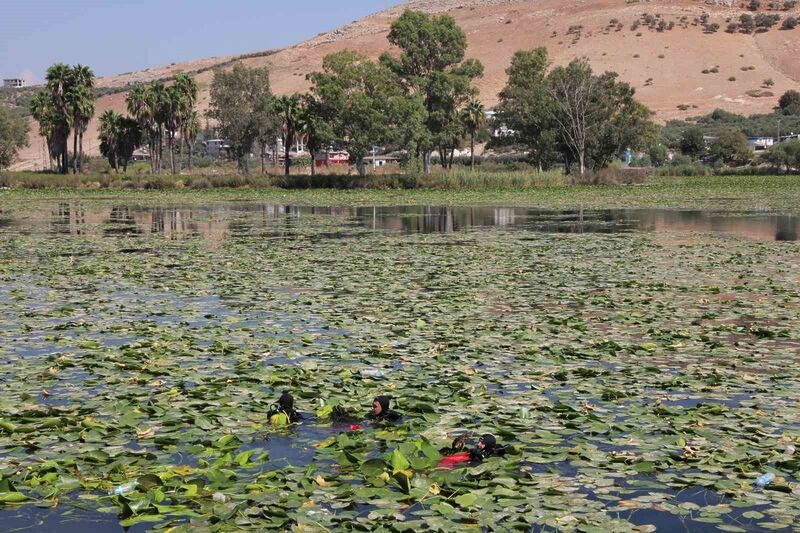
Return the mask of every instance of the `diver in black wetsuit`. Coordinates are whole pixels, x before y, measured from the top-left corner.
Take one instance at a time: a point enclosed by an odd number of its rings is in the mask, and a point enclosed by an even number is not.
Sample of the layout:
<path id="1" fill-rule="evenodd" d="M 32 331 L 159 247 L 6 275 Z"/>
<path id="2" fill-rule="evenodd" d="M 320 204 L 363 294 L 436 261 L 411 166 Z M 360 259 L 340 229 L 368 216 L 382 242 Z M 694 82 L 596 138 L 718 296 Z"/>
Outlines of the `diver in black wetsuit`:
<path id="1" fill-rule="evenodd" d="M 273 405 L 268 415 L 268 420 L 271 420 L 274 415 L 285 414 L 290 424 L 291 423 L 296 423 L 302 419 L 302 415 L 294 409 L 294 400 L 292 395 L 288 391 L 284 391 L 278 400 L 277 404 Z"/>
<path id="2" fill-rule="evenodd" d="M 372 408 L 366 416 L 367 419 L 374 421 L 378 421 L 394 423 L 400 421 L 403 417 L 402 413 L 400 413 L 391 409 L 390 405 L 391 397 L 384 395 L 376 397 L 373 401 Z"/>

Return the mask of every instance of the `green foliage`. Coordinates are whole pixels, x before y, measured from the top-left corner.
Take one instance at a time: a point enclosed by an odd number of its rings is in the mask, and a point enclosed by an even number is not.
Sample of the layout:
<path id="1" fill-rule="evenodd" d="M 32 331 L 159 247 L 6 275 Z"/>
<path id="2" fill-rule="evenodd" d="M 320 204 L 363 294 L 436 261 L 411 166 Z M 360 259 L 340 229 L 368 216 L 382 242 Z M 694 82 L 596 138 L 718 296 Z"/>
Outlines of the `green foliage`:
<path id="1" fill-rule="evenodd" d="M 475 59 L 464 60 L 467 44 L 466 35 L 449 15 L 432 15 L 416 11 L 406 11 L 392 24 L 388 37 L 389 42 L 401 50 L 400 58 L 396 58 L 387 53 L 380 57 L 380 62 L 396 75 L 405 94 L 421 100 L 424 112 L 423 121 L 425 128 L 415 128 L 406 132 L 410 135 L 412 152 L 424 155 L 426 172 L 431 151 L 438 147 L 443 165 L 448 164 L 448 152 L 452 160 L 452 153 L 459 145 L 463 133 L 458 115 L 460 109 L 478 94 L 472 83 L 474 79 L 483 75 L 483 65 Z M 415 115 L 418 104 L 411 102 L 406 112 Z"/>
<path id="2" fill-rule="evenodd" d="M 664 144 L 660 143 L 655 143 L 649 148 L 648 153 L 650 164 L 655 167 L 661 167 L 668 163 L 669 159 L 669 153 L 668 149 Z"/>
<path id="3" fill-rule="evenodd" d="M 776 136 L 780 120 L 780 128 L 782 132 L 793 131 L 800 131 L 800 115 L 794 115 L 784 116 L 780 113 L 761 114 L 748 116 L 740 115 L 718 109 L 706 116 L 689 118 L 685 121 L 676 120 L 668 122 L 662 130 L 662 139 L 664 143 L 673 148 L 679 148 L 682 135 L 687 128 L 699 128 L 704 135 L 716 136 L 723 131 L 731 129 L 741 131 L 748 137 L 767 136 Z"/>
<path id="4" fill-rule="evenodd" d="M 18 150 L 19 149 L 28 145 L 28 123 L 23 117 L 0 104 L 0 170 L 6 168 L 11 165 Z"/>
<path id="5" fill-rule="evenodd" d="M 554 102 L 552 115 L 558 127 L 562 146 L 561 151 L 568 169 L 576 163 L 582 176 L 587 168 L 598 170 L 606 167 L 615 156 L 619 156 L 627 149 L 639 150 L 648 146 L 655 138 L 656 130 L 651 118 L 651 111 L 634 99 L 635 90 L 627 83 L 619 81 L 617 73 L 609 72 L 595 76 L 587 60 L 575 60 L 565 67 L 556 67 L 547 78 L 548 92 Z"/>
<path id="6" fill-rule="evenodd" d="M 258 135 L 265 106 L 272 96 L 269 80 L 269 71 L 265 68 L 249 68 L 237 63 L 231 71 L 216 71 L 211 86 L 211 98 L 209 116 L 217 120 L 221 136 L 230 143 L 233 154 L 237 161 L 241 173 L 248 174 L 247 156 Z"/>
<path id="7" fill-rule="evenodd" d="M 793 169 L 800 169 L 800 140 L 791 140 L 776 144 L 769 148 L 767 152 L 761 155 L 761 160 L 774 166 L 789 171 Z"/>
<path id="8" fill-rule="evenodd" d="M 785 115 L 800 116 L 800 93 L 796 90 L 788 90 L 783 94 L 779 100 L 778 106 Z"/>
<path id="9" fill-rule="evenodd" d="M 555 130 L 556 125 L 552 115 L 554 105 L 546 84 L 547 70 L 549 65 L 547 49 L 543 47 L 528 51 L 519 51 L 515 53 L 507 70 L 508 82 L 500 94 L 500 101 L 496 109 L 498 125 L 505 125 L 515 133 L 511 138 L 500 140 L 522 145 L 529 151 L 531 162 L 538 167 L 545 169 L 550 168 L 557 158 L 556 144 L 557 134 Z"/>
<path id="10" fill-rule="evenodd" d="M 713 143 L 709 149 L 709 155 L 716 161 L 722 162 L 729 165 L 740 166 L 747 164 L 752 160 L 753 154 L 748 145 L 748 139 L 742 132 L 734 130 L 725 130 L 719 134 L 718 138 Z"/>
<path id="11" fill-rule="evenodd" d="M 706 145 L 703 132 L 701 129 L 695 126 L 696 127 L 690 127 L 683 131 L 679 144 L 681 153 L 690 157 L 693 159 L 698 159 L 706 153 Z"/>
<path id="12" fill-rule="evenodd" d="M 360 174 L 365 172 L 363 160 L 370 152 L 373 146 L 391 145 L 408 146 L 420 138 L 424 109 L 420 98 L 404 96 L 398 77 L 384 64 L 374 62 L 355 52 L 343 51 L 326 56 L 323 61 L 323 71 L 309 75 L 315 100 L 315 107 L 320 116 L 329 124 L 337 144 L 347 149 L 352 159 L 356 161 Z"/>
<path id="13" fill-rule="evenodd" d="M 138 122 L 130 117 L 120 115 L 112 110 L 107 110 L 99 118 L 99 130 L 100 150 L 102 155 L 107 158 L 110 167 L 117 172 L 121 165 L 126 172 L 128 163 L 136 148 L 142 144 L 142 133 Z"/>

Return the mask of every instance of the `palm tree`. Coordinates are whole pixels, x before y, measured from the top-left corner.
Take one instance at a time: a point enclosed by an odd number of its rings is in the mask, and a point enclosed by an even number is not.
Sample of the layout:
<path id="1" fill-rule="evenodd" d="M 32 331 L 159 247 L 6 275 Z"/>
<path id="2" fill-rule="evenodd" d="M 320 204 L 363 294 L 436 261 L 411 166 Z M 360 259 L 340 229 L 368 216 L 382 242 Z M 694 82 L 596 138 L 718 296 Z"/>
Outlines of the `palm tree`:
<path id="1" fill-rule="evenodd" d="M 281 96 L 276 99 L 276 109 L 283 121 L 283 134 L 285 175 L 289 177 L 290 171 L 290 149 L 296 133 L 297 123 L 301 110 L 299 94 L 288 96 Z"/>
<path id="2" fill-rule="evenodd" d="M 472 100 L 461 110 L 461 122 L 466 132 L 470 135 L 471 153 L 471 169 L 474 170 L 475 162 L 475 134 L 482 128 L 486 121 L 485 110 L 482 104 L 476 100 Z"/>
<path id="3" fill-rule="evenodd" d="M 55 108 L 52 94 L 45 89 L 37 92 L 32 99 L 30 103 L 30 109 L 32 117 L 39 123 L 39 133 L 45 140 L 48 152 L 49 165 L 52 171 L 53 160 L 58 158 L 62 155 L 60 139 L 63 135 L 58 131 L 58 114 Z"/>
<path id="4" fill-rule="evenodd" d="M 95 107 L 94 103 L 95 97 L 93 91 L 88 87 L 84 85 L 76 85 L 69 92 L 67 96 L 73 129 L 73 173 L 77 173 L 80 169 L 81 161 L 83 153 L 83 136 L 95 111 Z"/>
<path id="5" fill-rule="evenodd" d="M 94 101 L 95 101 L 94 89 L 95 75 L 89 67 L 78 64 L 72 68 L 72 77 L 73 87 L 70 93 L 72 121 L 74 130 L 73 151 L 74 161 L 73 170 L 76 174 L 80 169 L 83 153 L 83 136 L 95 111 Z M 79 147 L 76 148 L 75 138 L 79 138 Z"/>
<path id="6" fill-rule="evenodd" d="M 197 137 L 201 130 L 201 126 L 198 113 L 192 109 L 187 118 L 183 119 L 182 124 L 181 135 L 182 143 L 185 139 L 188 147 L 188 170 L 192 171 L 193 150 Z"/>
<path id="7" fill-rule="evenodd" d="M 73 70 L 67 65 L 60 62 L 49 67 L 46 73 L 47 88 L 51 95 L 54 109 L 54 117 L 57 123 L 56 128 L 58 136 L 58 140 L 62 141 L 61 137 L 64 136 L 63 143 L 59 142 L 61 152 L 59 154 L 59 169 L 61 173 L 66 174 L 68 170 L 68 151 L 66 139 L 68 139 L 70 131 L 70 117 L 68 105 L 67 95 L 73 83 Z"/>
<path id="8" fill-rule="evenodd" d="M 107 110 L 99 117 L 99 139 L 101 142 L 100 146 L 101 154 L 108 159 L 109 163 L 114 170 L 118 173 L 118 155 L 120 139 L 122 135 L 121 126 L 121 116 L 112 110 Z"/>
<path id="9" fill-rule="evenodd" d="M 161 92 L 152 85 L 140 85 L 131 89 L 127 97 L 127 105 L 128 111 L 138 122 L 142 131 L 148 135 L 148 149 L 150 154 L 151 172 L 155 174 L 160 167 L 159 155 L 160 151 L 160 135 L 159 110 Z"/>

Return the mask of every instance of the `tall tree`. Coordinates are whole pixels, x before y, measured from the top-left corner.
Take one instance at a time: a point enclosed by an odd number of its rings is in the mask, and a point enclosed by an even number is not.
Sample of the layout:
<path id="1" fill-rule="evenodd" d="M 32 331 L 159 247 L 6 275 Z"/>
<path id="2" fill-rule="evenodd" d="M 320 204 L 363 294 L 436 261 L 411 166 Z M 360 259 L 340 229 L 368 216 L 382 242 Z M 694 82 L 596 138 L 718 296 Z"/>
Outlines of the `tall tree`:
<path id="1" fill-rule="evenodd" d="M 277 166 L 276 141 L 281 134 L 282 128 L 282 122 L 275 108 L 275 100 L 271 94 L 264 94 L 259 102 L 256 103 L 254 117 L 256 125 L 256 133 L 255 140 L 259 148 L 259 152 L 261 165 L 261 173 L 263 176 L 266 172 L 266 161 L 268 150 L 273 149 L 273 160 Z"/>
<path id="2" fill-rule="evenodd" d="M 240 173 L 248 173 L 247 157 L 258 134 L 258 112 L 265 99 L 271 95 L 268 68 L 249 68 L 237 63 L 230 72 L 220 71 L 215 72 L 211 87 L 211 104 L 209 116 L 218 122 L 221 135 L 230 143 L 232 151 L 237 160 Z"/>
<path id="3" fill-rule="evenodd" d="M 471 157 L 471 169 L 474 170 L 475 164 L 475 137 L 477 133 L 484 125 L 486 121 L 486 115 L 484 107 L 478 100 L 472 100 L 461 110 L 461 121 L 465 130 L 470 137 Z"/>
<path id="4" fill-rule="evenodd" d="M 580 175 L 584 177 L 587 168 L 600 169 L 607 165 L 613 156 L 619 156 L 626 148 L 639 149 L 650 143 L 655 133 L 650 111 L 634 99 L 635 92 L 628 84 L 619 81 L 616 73 L 607 72 L 599 76 L 594 75 L 586 59 L 572 61 L 568 66 L 555 68 L 548 76 L 548 90 L 553 102 L 553 118 L 558 127 L 564 149 L 563 153 L 568 168 L 571 161 L 578 162 Z"/>
<path id="5" fill-rule="evenodd" d="M 380 61 L 396 74 L 406 94 L 421 96 L 426 114 L 426 130 L 420 130 L 414 144 L 422 156 L 425 173 L 430 172 L 430 155 L 434 147 L 439 147 L 442 159 L 447 158 L 443 151 L 452 150 L 457 141 L 458 109 L 470 99 L 477 95 L 477 90 L 472 87 L 472 81 L 483 74 L 483 66 L 476 60 L 464 61 L 467 45 L 466 35 L 451 16 L 445 15 L 431 15 L 417 11 L 406 11 L 392 24 L 388 37 L 389 42 L 399 48 L 401 52 L 398 59 L 385 52 Z"/>
<path id="6" fill-rule="evenodd" d="M 159 128 L 157 120 L 159 102 L 150 85 L 137 85 L 130 90 L 127 96 L 127 107 L 129 114 L 137 120 L 140 126 L 142 133 L 147 136 L 148 146 L 148 150 L 150 157 L 151 173 L 156 173 L 158 168 Z"/>
<path id="7" fill-rule="evenodd" d="M 181 126 L 181 136 L 182 142 L 186 142 L 187 146 L 188 156 L 187 162 L 188 170 L 192 171 L 194 146 L 201 129 L 200 119 L 197 111 L 192 110 L 182 119 Z"/>
<path id="8" fill-rule="evenodd" d="M 59 170 L 64 146 L 66 145 L 67 135 L 65 131 L 62 127 L 63 123 L 54 101 L 52 93 L 46 89 L 42 89 L 37 92 L 32 99 L 30 105 L 31 114 L 39 125 L 39 134 L 45 139 L 48 152 L 48 157 L 51 170 L 54 162 L 52 161 L 57 161 Z"/>
<path id="9" fill-rule="evenodd" d="M 0 105 L 0 169 L 4 169 L 11 165 L 18 149 L 28 145 L 28 122 L 21 116 L 4 106 Z"/>
<path id="10" fill-rule="evenodd" d="M 95 75 L 89 67 L 78 64 L 72 68 L 71 86 L 67 93 L 68 104 L 73 130 L 73 173 L 78 173 L 81 169 L 83 153 L 83 136 L 95 111 L 95 96 L 94 91 Z"/>
<path id="11" fill-rule="evenodd" d="M 141 143 L 141 130 L 138 121 L 119 114 L 111 110 L 107 110 L 99 118 L 99 135 L 101 154 L 108 159 L 110 165 L 117 172 L 122 165 L 124 173 L 127 169 L 127 165 L 135 150 Z"/>
<path id="12" fill-rule="evenodd" d="M 63 174 L 67 174 L 69 165 L 67 140 L 71 130 L 71 116 L 69 109 L 68 94 L 73 82 L 72 70 L 67 64 L 57 63 L 48 68 L 46 75 L 46 86 L 52 97 L 54 125 L 54 131 L 58 138 L 58 147 L 61 151 L 58 155 L 58 162 L 59 171 Z"/>
<path id="13" fill-rule="evenodd" d="M 409 146 L 419 138 L 424 115 L 424 109 L 421 98 L 405 96 L 396 75 L 383 64 L 376 63 L 353 51 L 343 51 L 326 56 L 323 61 L 323 71 L 310 74 L 309 79 L 312 83 L 312 93 L 316 101 L 316 111 L 321 123 L 330 126 L 329 138 L 346 149 L 356 164 L 359 174 L 364 175 L 366 171 L 364 160 L 374 146 L 391 144 Z"/>
<path id="14" fill-rule="evenodd" d="M 528 51 L 519 51 L 515 53 L 507 70 L 508 80 L 506 85 L 500 93 L 500 101 L 496 109 L 496 124 L 507 127 L 508 135 L 498 141 L 523 145 L 528 150 L 531 163 L 537 166 L 540 171 L 549 168 L 557 158 L 557 133 L 553 116 L 553 102 L 547 88 L 547 72 L 549 65 L 547 49 L 542 47 Z"/>
<path id="15" fill-rule="evenodd" d="M 291 147 L 294 142 L 301 113 L 301 104 L 299 94 L 279 96 L 275 102 L 275 108 L 282 121 L 282 135 L 284 151 L 284 172 L 285 176 L 290 176 L 290 153 Z"/>

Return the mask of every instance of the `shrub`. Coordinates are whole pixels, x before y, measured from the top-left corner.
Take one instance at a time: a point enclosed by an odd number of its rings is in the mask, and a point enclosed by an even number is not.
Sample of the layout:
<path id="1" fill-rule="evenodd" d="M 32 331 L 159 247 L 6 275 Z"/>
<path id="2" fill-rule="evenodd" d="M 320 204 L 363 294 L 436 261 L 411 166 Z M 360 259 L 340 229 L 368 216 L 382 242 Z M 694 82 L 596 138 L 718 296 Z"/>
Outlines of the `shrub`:
<path id="1" fill-rule="evenodd" d="M 763 80 L 763 86 L 766 87 L 771 87 L 774 85 L 774 81 L 770 78 Z"/>
<path id="2" fill-rule="evenodd" d="M 795 29 L 798 25 L 798 19 L 794 17 L 789 17 L 784 20 L 782 25 L 781 28 L 783 30 L 790 30 Z"/>
<path id="3" fill-rule="evenodd" d="M 734 76 L 732 76 L 728 78 L 729 83 L 730 82 L 734 82 L 736 81 L 736 77 Z"/>
<path id="4" fill-rule="evenodd" d="M 750 0 L 748 7 L 751 11 L 757 11 L 761 6 L 760 0 Z"/>

